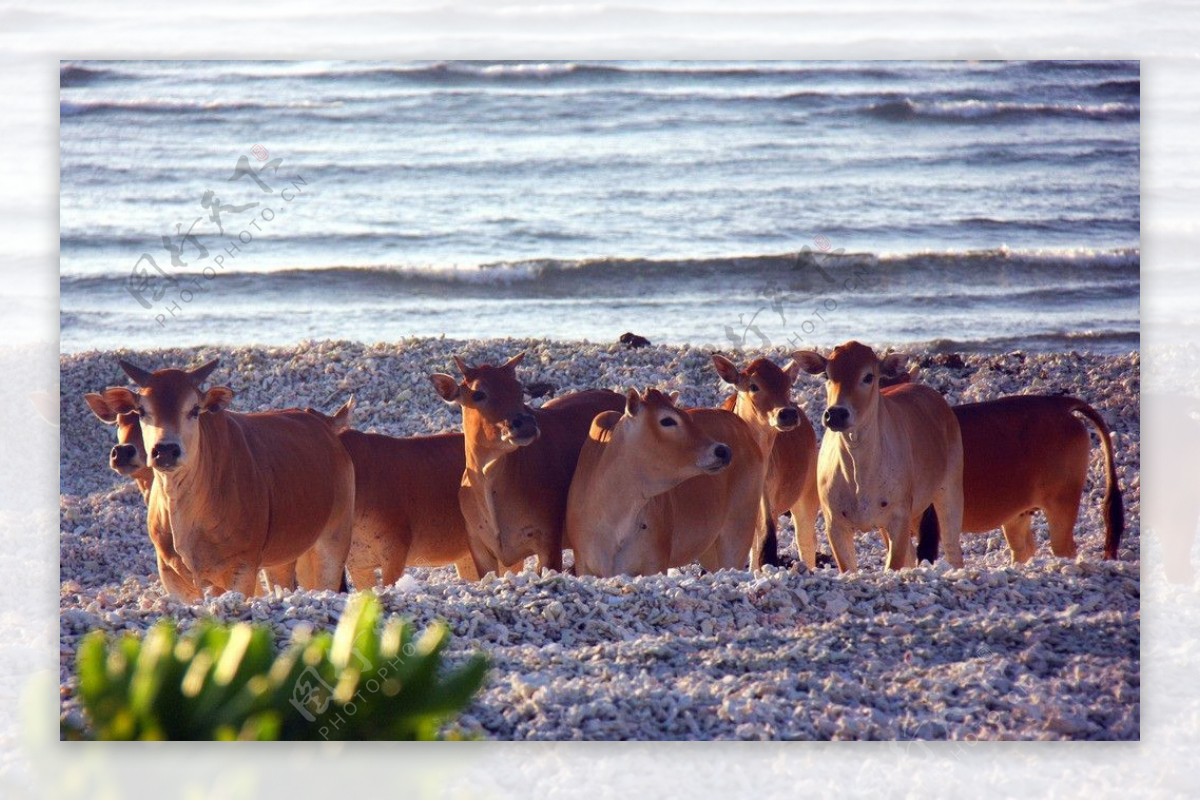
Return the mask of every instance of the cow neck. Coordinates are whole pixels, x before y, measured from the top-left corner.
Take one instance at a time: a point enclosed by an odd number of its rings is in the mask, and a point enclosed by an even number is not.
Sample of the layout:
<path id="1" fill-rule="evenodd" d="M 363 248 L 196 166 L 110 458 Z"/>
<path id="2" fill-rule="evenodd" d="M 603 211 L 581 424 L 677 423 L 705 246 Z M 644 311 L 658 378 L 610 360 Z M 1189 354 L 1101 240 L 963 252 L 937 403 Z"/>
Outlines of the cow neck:
<path id="1" fill-rule="evenodd" d="M 592 478 L 593 490 L 602 492 L 605 497 L 614 501 L 593 506 L 594 514 L 589 522 L 593 530 L 603 533 L 607 539 L 615 533 L 616 546 L 625 541 L 634 531 L 634 527 L 648 502 L 654 497 L 670 490 L 674 485 L 663 487 L 650 486 L 635 448 L 625 447 L 621 435 L 621 421 L 612 429 L 609 441 L 602 445 L 603 449 Z"/>
<path id="2" fill-rule="evenodd" d="M 749 410 L 749 416 L 743 413 L 747 410 L 746 405 L 751 403 L 743 398 L 743 393 L 735 392 L 732 412 L 743 421 L 751 432 L 760 452 L 764 457 L 768 456 L 773 448 L 775 440 L 779 431 L 769 424 L 764 425 L 757 420 L 753 409 Z"/>
<path id="3" fill-rule="evenodd" d="M 133 474 L 133 478 L 139 489 L 143 497 L 144 501 L 149 502 L 150 494 L 154 480 L 154 472 L 152 468 L 142 468 Z"/>
<path id="4" fill-rule="evenodd" d="M 206 443 L 218 438 L 227 444 L 233 441 L 228 412 L 222 411 L 202 414 L 199 423 L 200 428 L 195 447 L 185 465 L 170 473 L 155 471 L 155 480 L 160 482 L 173 510 L 183 506 L 190 510 L 220 508 L 211 502 L 221 497 L 223 487 L 227 486 L 224 473 L 228 467 L 227 460 L 209 458 Z"/>
<path id="5" fill-rule="evenodd" d="M 463 424 L 466 470 L 470 473 L 485 477 L 494 469 L 497 463 L 507 455 L 515 452 L 506 448 L 491 446 L 483 435 L 484 428 L 487 424 L 480 420 L 474 419 L 477 415 L 468 415 L 464 409 Z"/>
<path id="6" fill-rule="evenodd" d="M 827 430 L 826 436 L 833 435 L 837 437 L 839 451 L 849 465 L 850 475 L 858 492 L 863 482 L 877 466 L 881 464 L 880 455 L 882 447 L 881 433 L 886 415 L 884 400 L 881 396 L 877 401 L 874 412 L 866 421 L 860 421 L 853 432 L 835 432 Z"/>

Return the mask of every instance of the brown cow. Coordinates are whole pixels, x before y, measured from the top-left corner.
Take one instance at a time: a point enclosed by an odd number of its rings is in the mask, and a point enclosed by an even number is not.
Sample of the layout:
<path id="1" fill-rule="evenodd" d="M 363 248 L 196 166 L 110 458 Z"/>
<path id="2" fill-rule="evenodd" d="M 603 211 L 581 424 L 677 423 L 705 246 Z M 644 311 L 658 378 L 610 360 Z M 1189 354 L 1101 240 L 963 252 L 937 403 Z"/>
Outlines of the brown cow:
<path id="1" fill-rule="evenodd" d="M 1036 551 L 1031 525 L 1033 512 L 1043 510 L 1049 526 L 1052 553 L 1069 559 L 1078 555 L 1073 534 L 1089 466 L 1090 438 L 1075 412 L 1086 418 L 1095 426 L 1105 458 L 1106 490 L 1102 503 L 1105 517 L 1105 559 L 1116 559 L 1124 524 L 1123 505 L 1116 477 L 1111 434 L 1099 412 L 1081 400 L 1068 396 L 1022 395 L 952 407 L 960 426 L 964 457 L 963 484 L 963 533 L 982 533 L 1000 527 L 1008 543 L 1014 564 L 1028 561 Z M 916 381 L 915 370 L 880 386 Z"/>
<path id="2" fill-rule="evenodd" d="M 395 583 L 403 574 L 407 565 L 432 566 L 455 564 L 460 578 L 475 580 L 480 577 L 469 544 L 466 525 L 459 507 L 459 491 L 466 465 L 463 433 L 398 438 L 349 430 L 338 435 L 354 463 L 356 475 L 354 533 L 346 568 L 357 590 L 376 585 L 375 571 L 379 568 L 384 586 Z"/>
<path id="3" fill-rule="evenodd" d="M 168 517 L 162 504 L 151 506 L 151 497 L 154 481 L 154 471 L 149 467 L 140 425 L 140 417 L 136 412 L 118 413 L 99 393 L 87 393 L 84 398 L 96 417 L 107 424 L 117 426 L 118 444 L 110 451 L 110 467 L 119 474 L 134 479 L 148 507 L 147 527 L 150 540 L 155 549 L 158 572 L 165 590 L 174 597 L 191 601 L 197 600 L 203 595 L 183 565 L 174 549 Z"/>
<path id="4" fill-rule="evenodd" d="M 854 531 L 882 529 L 888 549 L 887 566 L 895 570 L 915 563 L 910 550 L 910 530 L 916 529 L 926 509 L 932 504 L 949 563 L 962 567 L 961 547 L 963 448 L 958 423 L 948 404 L 936 390 L 921 384 L 906 383 L 880 391 L 878 378 L 899 376 L 906 359 L 898 353 L 879 358 L 868 346 L 852 341 L 836 347 L 828 359 L 812 351 L 798 351 L 793 357 L 808 373 L 826 375 L 827 407 L 822 418 L 826 429 L 818 458 L 818 484 L 823 516 L 839 570 L 857 570 Z"/>
<path id="5" fill-rule="evenodd" d="M 727 358 L 715 353 L 711 359 L 722 380 L 734 387 L 736 392 L 724 401 L 721 408 L 732 412 L 748 424 L 762 450 L 769 454 L 766 487 L 774 520 L 789 510 L 792 514 L 797 552 L 810 569 L 816 566 L 816 517 L 820 507 L 816 478 L 817 448 L 815 433 L 807 417 L 792 400 L 791 389 L 801 367 L 793 360 L 782 369 L 768 359 L 760 358 L 752 361 L 743 372 Z M 751 566 L 758 569 L 763 560 L 773 563 L 777 557 L 777 545 L 773 537 L 763 545 L 765 553 L 752 553 Z"/>
<path id="6" fill-rule="evenodd" d="M 657 573 L 698 560 L 707 569 L 744 568 L 751 546 L 771 515 L 763 489 L 767 460 L 748 424 L 728 411 L 715 409 L 680 409 L 664 394 L 652 388 L 642 395 L 631 389 L 627 397 L 625 413 L 605 412 L 596 416 L 580 456 L 568 499 L 567 536 L 575 551 L 576 569 L 580 575 L 614 576 Z"/>
<path id="7" fill-rule="evenodd" d="M 1123 506 L 1116 478 L 1113 447 L 1109 429 L 1097 411 L 1083 401 L 1069 396 L 1025 395 L 952 407 L 961 431 L 964 459 L 962 532 L 985 532 L 1000 527 L 1009 545 L 1014 563 L 1026 562 L 1036 551 L 1031 526 L 1032 513 L 1040 508 L 1045 513 L 1049 528 L 1051 548 L 1055 556 L 1073 558 L 1078 554 L 1073 533 L 1089 468 L 1090 440 L 1086 427 L 1074 414 L 1080 414 L 1095 426 L 1104 455 L 1107 481 L 1103 505 L 1106 524 L 1105 559 L 1116 559 L 1124 522 Z"/>
<path id="8" fill-rule="evenodd" d="M 520 353 L 501 366 L 482 365 L 474 367 L 455 356 L 462 382 L 446 374 L 432 374 L 431 380 L 442 400 L 462 407 L 465 461 L 459 493 L 460 505 L 467 527 L 471 549 L 480 570 L 518 569 L 526 556 L 537 555 L 539 568 L 562 569 L 563 529 L 567 496 L 578 456 L 595 415 L 603 411 L 623 409 L 625 399 L 609 390 L 589 390 L 560 396 L 536 411 L 525 405 L 522 385 L 516 376 L 516 368 L 526 354 Z"/>
<path id="9" fill-rule="evenodd" d="M 282 567 L 294 562 L 300 584 L 313 589 L 337 589 L 343 584 L 343 570 L 350 543 L 353 510 L 354 478 L 352 461 L 327 422 L 302 410 L 290 410 L 244 414 L 225 410 L 234 393 L 227 387 L 200 388 L 217 364 L 216 360 L 192 371 L 166 369 L 151 373 L 122 360 L 120 367 L 142 390 L 136 393 L 124 388 L 108 388 L 103 398 L 120 413 L 139 412 L 145 444 L 155 476 L 151 492 L 149 517 L 167 514 L 177 557 L 199 587 L 253 594 L 259 569 Z"/>

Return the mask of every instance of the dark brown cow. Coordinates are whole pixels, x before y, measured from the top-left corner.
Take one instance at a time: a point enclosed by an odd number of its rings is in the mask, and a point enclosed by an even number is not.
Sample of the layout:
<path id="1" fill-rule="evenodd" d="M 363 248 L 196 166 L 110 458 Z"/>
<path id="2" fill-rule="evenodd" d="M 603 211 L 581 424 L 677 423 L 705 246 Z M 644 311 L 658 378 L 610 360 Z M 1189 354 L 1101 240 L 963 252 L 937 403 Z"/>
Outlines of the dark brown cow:
<path id="1" fill-rule="evenodd" d="M 540 568 L 562 569 L 563 530 L 567 496 L 580 451 L 596 414 L 624 408 L 624 397 L 607 390 L 589 390 L 561 396 L 535 411 L 525 404 L 522 385 L 516 376 L 516 367 L 525 356 L 522 352 L 501 366 L 482 365 L 474 367 L 455 356 L 462 380 L 440 373 L 430 377 L 442 400 L 462 407 L 465 461 L 459 498 L 475 560 L 481 570 L 517 569 L 526 556 L 537 555 Z"/>

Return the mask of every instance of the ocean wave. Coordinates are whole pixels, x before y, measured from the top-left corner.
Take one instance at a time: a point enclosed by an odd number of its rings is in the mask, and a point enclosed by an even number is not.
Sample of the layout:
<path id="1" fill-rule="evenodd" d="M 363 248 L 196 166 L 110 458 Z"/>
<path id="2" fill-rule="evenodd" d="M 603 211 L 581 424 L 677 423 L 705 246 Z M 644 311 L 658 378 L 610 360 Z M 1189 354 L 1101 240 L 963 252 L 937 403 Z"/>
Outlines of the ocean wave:
<path id="1" fill-rule="evenodd" d="M 307 111 L 342 108 L 342 100 L 321 101 L 301 100 L 283 102 L 271 101 L 240 101 L 139 98 L 128 100 L 60 101 L 60 117 L 71 117 L 107 113 L 161 114 L 178 114 L 182 115 L 199 113 L 276 110 L 292 110 Z"/>
<path id="2" fill-rule="evenodd" d="M 1017 351 L 1043 352 L 1062 351 L 1102 352 L 1113 353 L 1122 349 L 1139 350 L 1140 332 L 1136 329 L 1098 331 L 1058 331 L 962 340 L 942 338 L 905 344 L 914 351 L 940 353 L 967 352 L 1003 353 Z"/>
<path id="3" fill-rule="evenodd" d="M 1137 120 L 1140 115 L 1139 105 L 1117 102 L 1109 102 L 1098 104 L 1067 104 L 1002 101 L 970 100 L 917 101 L 907 97 L 903 99 L 871 104 L 862 109 L 862 114 L 890 122 L 900 122 L 914 120 L 927 120 L 957 122 L 981 122 L 1012 121 L 1049 117 L 1106 120 Z"/>
<path id="4" fill-rule="evenodd" d="M 608 258 L 581 260 L 537 259 L 495 262 L 469 266 L 391 265 L 294 268 L 257 272 L 221 273 L 220 282 L 234 281 L 250 285 L 352 289 L 356 292 L 421 287 L 530 285 L 531 291 L 588 291 L 595 286 L 638 279 L 649 283 L 710 282 L 716 277 L 731 281 L 755 279 L 766 281 L 787 279 L 791 284 L 874 275 L 892 280 L 935 273 L 961 284 L 992 285 L 998 270 L 1022 273 L 1032 279 L 1053 279 L 1058 288 L 1070 277 L 1091 284 L 1113 278 L 1137 281 L 1141 252 L 1135 248 L 1105 250 L 1079 249 L 1016 251 L 1001 249 L 981 251 L 930 251 L 896 254 L 803 252 L 799 253 L 691 259 Z M 109 275 L 63 275 L 63 289 L 86 291 L 125 277 Z M 182 281 L 190 276 L 179 272 Z"/>
<path id="5" fill-rule="evenodd" d="M 127 80 L 135 77 L 133 74 L 108 67 L 87 66 L 71 63 L 62 63 L 60 67 L 60 88 L 68 88 L 92 85 L 103 80 Z"/>

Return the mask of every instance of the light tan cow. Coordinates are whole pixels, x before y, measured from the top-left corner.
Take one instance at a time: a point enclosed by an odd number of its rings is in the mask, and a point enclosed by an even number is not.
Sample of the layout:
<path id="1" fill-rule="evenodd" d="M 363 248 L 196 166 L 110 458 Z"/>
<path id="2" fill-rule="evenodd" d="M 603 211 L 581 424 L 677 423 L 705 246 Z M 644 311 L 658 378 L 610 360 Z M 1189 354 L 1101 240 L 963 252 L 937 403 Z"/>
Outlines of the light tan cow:
<path id="1" fill-rule="evenodd" d="M 747 424 L 725 409 L 681 409 L 659 390 L 651 389 L 642 395 L 630 390 L 624 413 L 606 412 L 596 416 L 580 456 L 568 499 L 567 535 L 574 548 L 577 572 L 581 575 L 613 576 L 657 573 L 698 560 L 706 569 L 745 568 L 751 546 L 771 519 L 763 488 L 767 459 Z"/>
<path id="2" fill-rule="evenodd" d="M 881 529 L 888 549 L 887 566 L 895 570 L 915 563 L 909 532 L 918 528 L 924 511 L 932 504 L 949 563 L 962 567 L 960 537 L 963 503 L 963 447 L 958 423 L 949 405 L 936 390 L 921 384 L 907 383 L 880 391 L 879 378 L 899 376 L 907 358 L 895 353 L 880 359 L 868 346 L 852 341 L 836 347 L 828 359 L 813 351 L 798 351 L 793 357 L 807 373 L 826 376 L 827 404 L 822 420 L 826 428 L 818 458 L 818 487 L 825 524 L 839 569 L 845 572 L 857 569 L 854 532 Z"/>
<path id="3" fill-rule="evenodd" d="M 791 390 L 801 367 L 793 360 L 782 369 L 769 359 L 755 359 L 743 371 L 727 358 L 715 353 L 712 358 L 714 366 L 722 379 L 737 391 L 724 401 L 721 408 L 732 412 L 748 424 L 762 450 L 769 454 L 766 487 L 774 520 L 786 512 L 791 511 L 795 534 L 795 543 L 800 557 L 810 569 L 816 566 L 816 517 L 820 507 L 816 478 L 817 448 L 815 433 L 807 417 L 792 400 Z M 763 563 L 778 564 L 778 547 L 775 538 L 771 537 L 751 557 L 751 567 L 757 569 Z"/>
<path id="4" fill-rule="evenodd" d="M 353 541 L 346 566 L 357 590 L 376 585 L 375 571 L 379 569 L 384 586 L 397 582 L 408 565 L 427 566 L 455 565 L 460 579 L 476 580 L 480 577 L 469 544 L 466 526 L 459 504 L 459 491 L 466 465 L 463 433 L 452 433 L 400 438 L 349 430 L 338 435 L 354 463 L 356 480 Z"/>
<path id="5" fill-rule="evenodd" d="M 225 409 L 234 395 L 228 387 L 201 388 L 217 364 L 217 360 L 191 371 L 168 369 L 150 372 L 123 361 L 119 364 L 141 391 L 110 387 L 103 397 L 118 413 L 138 412 L 153 477 L 148 515 L 152 529 L 156 520 L 167 519 L 181 575 L 190 575 L 197 587 L 254 594 L 259 568 L 287 569 L 293 563 L 301 587 L 336 590 L 344 585 L 344 564 L 350 544 L 354 491 L 353 464 L 327 421 L 305 411 L 289 410 L 242 414 Z"/>
<path id="6" fill-rule="evenodd" d="M 567 496 L 578 456 L 593 419 L 599 412 L 623 408 L 624 398 L 608 390 L 589 390 L 560 396 L 535 411 L 525 404 L 523 386 L 516 376 L 516 368 L 525 356 L 523 352 L 499 367 L 488 365 L 472 366 L 455 356 L 462 382 L 446 374 L 432 374 L 430 379 L 445 402 L 462 407 L 465 461 L 459 493 L 460 508 L 467 525 L 470 546 L 479 570 L 517 570 L 528 555 L 537 556 L 539 568 L 562 569 L 563 532 Z"/>

